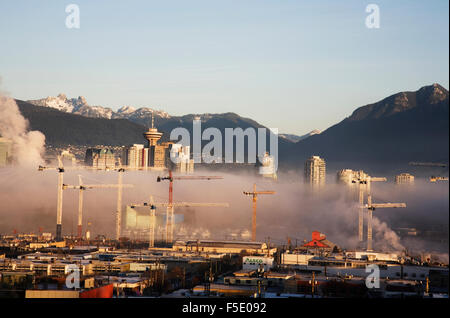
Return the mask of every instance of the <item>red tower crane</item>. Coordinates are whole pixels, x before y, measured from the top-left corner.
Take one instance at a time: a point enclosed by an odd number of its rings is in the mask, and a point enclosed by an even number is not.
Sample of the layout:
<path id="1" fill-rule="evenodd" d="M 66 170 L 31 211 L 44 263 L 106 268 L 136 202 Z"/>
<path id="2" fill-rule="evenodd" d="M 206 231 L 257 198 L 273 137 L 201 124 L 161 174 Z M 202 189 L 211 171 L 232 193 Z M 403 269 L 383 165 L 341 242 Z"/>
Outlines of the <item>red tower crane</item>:
<path id="1" fill-rule="evenodd" d="M 168 243 L 173 241 L 173 215 L 174 211 L 173 210 L 174 206 L 173 205 L 173 180 L 207 180 L 224 179 L 220 176 L 173 176 L 172 172 L 173 171 L 169 170 L 169 175 L 165 177 L 157 177 L 157 182 L 160 182 L 164 180 L 169 180 L 169 198 L 166 213 L 166 242 Z"/>

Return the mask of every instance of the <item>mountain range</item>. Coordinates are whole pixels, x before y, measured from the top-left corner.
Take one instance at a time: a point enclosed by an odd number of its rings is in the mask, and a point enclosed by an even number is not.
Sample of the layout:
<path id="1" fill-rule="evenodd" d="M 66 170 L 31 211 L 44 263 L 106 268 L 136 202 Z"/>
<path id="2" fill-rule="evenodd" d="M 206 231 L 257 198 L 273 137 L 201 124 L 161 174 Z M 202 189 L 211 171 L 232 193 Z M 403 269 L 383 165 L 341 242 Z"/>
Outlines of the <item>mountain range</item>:
<path id="1" fill-rule="evenodd" d="M 314 131 L 304 136 L 281 135 L 279 139 L 279 160 L 282 167 L 301 167 L 304 161 L 312 155 L 318 155 L 325 158 L 328 166 L 344 167 L 348 164 L 370 165 L 379 164 L 383 165 L 387 164 L 402 165 L 411 161 L 448 162 L 449 154 L 448 148 L 449 136 L 449 98 L 448 91 L 438 84 L 423 87 L 416 91 L 400 92 L 374 103 L 357 108 L 350 116 L 322 132 Z M 31 128 L 42 131 L 46 135 L 47 143 L 51 144 L 110 145 L 120 145 L 146 142 L 141 133 L 149 123 L 152 112 L 155 116 L 155 124 L 164 134 L 163 139 L 168 139 L 168 135 L 173 128 L 183 127 L 192 132 L 192 120 L 199 114 L 191 114 L 183 116 L 170 116 L 166 112 L 145 108 L 122 107 L 116 112 L 102 106 L 89 106 L 84 98 L 68 99 L 64 94 L 59 96 L 30 101 L 17 101 L 21 112 L 30 122 Z M 201 114 L 202 128 L 215 127 L 222 131 L 223 137 L 225 128 L 265 127 L 251 119 L 242 117 L 234 113 L 223 114 Z"/>
<path id="2" fill-rule="evenodd" d="M 68 113 L 81 115 L 87 117 L 113 119 L 127 119 L 139 124 L 145 125 L 149 125 L 152 116 L 168 119 L 172 117 L 168 113 L 161 110 L 157 110 L 147 107 L 141 107 L 137 109 L 131 106 L 121 106 L 115 113 L 110 107 L 96 106 L 92 106 L 88 104 L 86 98 L 82 96 L 75 98 L 69 98 L 64 94 L 61 93 L 55 97 L 51 96 L 45 98 L 34 100 L 28 100 L 25 102 L 38 106 L 47 107 Z M 306 138 L 312 135 L 320 133 L 320 130 L 314 130 L 304 135 L 300 136 L 293 134 L 279 134 L 280 137 L 293 142 L 297 142 Z M 207 114 L 203 114 L 203 117 L 211 117 Z"/>
<path id="3" fill-rule="evenodd" d="M 304 135 L 300 136 L 292 134 L 279 134 L 279 137 L 284 138 L 295 143 L 296 142 L 303 140 L 311 136 L 322 133 L 321 132 L 321 131 L 317 129 L 314 130 Z"/>
<path id="4" fill-rule="evenodd" d="M 63 112 L 81 115 L 83 116 L 96 118 L 117 119 L 124 119 L 137 120 L 142 119 L 147 120 L 152 114 L 164 118 L 169 118 L 170 116 L 166 112 L 145 107 L 137 109 L 131 106 L 124 106 L 120 108 L 115 113 L 111 108 L 100 106 L 90 106 L 87 102 L 85 97 L 81 96 L 77 98 L 69 98 L 64 94 L 60 94 L 55 97 L 51 96 L 41 99 L 26 101 L 29 103 L 38 106 L 53 108 Z"/>
<path id="5" fill-rule="evenodd" d="M 447 90 L 438 84 L 432 84 L 411 92 L 401 92 L 390 96 L 375 103 L 357 108 L 350 116 L 329 128 L 320 134 L 312 136 L 293 145 L 290 156 L 286 156 L 286 160 L 292 163 L 305 160 L 309 156 L 313 154 L 320 155 L 335 166 L 343 166 L 347 163 L 361 163 L 372 166 L 389 164 L 394 165 L 404 165 L 411 161 L 426 162 L 448 162 L 449 156 L 449 94 Z"/>

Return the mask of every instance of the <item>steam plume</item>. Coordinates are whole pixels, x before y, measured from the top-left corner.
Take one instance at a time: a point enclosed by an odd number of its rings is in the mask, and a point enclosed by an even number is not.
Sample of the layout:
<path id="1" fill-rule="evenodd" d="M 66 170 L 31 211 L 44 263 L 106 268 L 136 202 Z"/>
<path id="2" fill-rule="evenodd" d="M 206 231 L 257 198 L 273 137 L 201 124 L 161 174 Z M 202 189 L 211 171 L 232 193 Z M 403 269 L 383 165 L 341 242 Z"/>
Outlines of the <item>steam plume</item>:
<path id="1" fill-rule="evenodd" d="M 11 140 L 12 142 L 12 156 L 13 162 L 21 166 L 34 167 L 44 162 L 42 158 L 45 142 L 45 137 L 40 131 L 29 131 L 29 123 L 21 114 L 17 105 L 14 99 L 1 95 L 0 96 L 0 135 Z"/>

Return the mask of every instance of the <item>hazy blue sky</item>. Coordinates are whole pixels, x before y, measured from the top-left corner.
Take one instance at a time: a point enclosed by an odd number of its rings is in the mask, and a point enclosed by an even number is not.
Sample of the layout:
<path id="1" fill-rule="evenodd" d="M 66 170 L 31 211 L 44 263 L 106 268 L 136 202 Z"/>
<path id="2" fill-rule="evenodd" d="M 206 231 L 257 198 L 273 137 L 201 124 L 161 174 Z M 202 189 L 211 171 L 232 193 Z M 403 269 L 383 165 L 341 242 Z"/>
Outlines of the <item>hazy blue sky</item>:
<path id="1" fill-rule="evenodd" d="M 123 105 L 146 106 L 164 110 L 171 114 L 234 112 L 285 132 L 302 134 L 314 129 L 324 129 L 350 115 L 356 107 L 377 101 L 398 91 L 413 90 L 437 82 L 449 89 L 449 4 L 448 0 L 344 1 L 233 0 L 177 1 L 10 1 L 0 0 L 0 75 L 3 80 L 2 89 L 17 99 L 34 99 L 65 93 L 70 97 L 85 96 L 89 104 L 106 106 L 116 109 Z M 65 7 L 72 2 L 80 6 L 81 29 L 67 29 Z M 369 29 L 365 27 L 366 5 L 377 3 L 380 9 L 380 29 Z"/>

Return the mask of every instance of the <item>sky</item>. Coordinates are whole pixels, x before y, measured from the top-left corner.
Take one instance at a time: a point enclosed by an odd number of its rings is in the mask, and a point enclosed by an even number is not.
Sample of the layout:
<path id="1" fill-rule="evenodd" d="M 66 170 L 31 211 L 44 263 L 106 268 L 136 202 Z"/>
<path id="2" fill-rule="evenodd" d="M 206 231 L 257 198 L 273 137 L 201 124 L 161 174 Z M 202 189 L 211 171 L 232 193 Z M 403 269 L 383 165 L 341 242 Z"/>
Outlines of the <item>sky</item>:
<path id="1" fill-rule="evenodd" d="M 347 1 L 237 0 L 105 1 L 0 0 L 0 64 L 1 90 L 18 99 L 37 99 L 64 93 L 69 97 L 85 96 L 89 104 L 110 107 L 115 110 L 124 105 L 161 109 L 172 115 L 235 112 L 281 132 L 302 135 L 314 129 L 323 130 L 349 116 L 357 107 L 378 101 L 399 91 L 414 91 L 423 86 L 438 83 L 449 89 L 449 2 L 445 0 Z M 80 12 L 80 29 L 67 28 L 65 7 L 72 3 L 78 5 Z M 367 28 L 365 22 L 368 15 L 365 8 L 372 3 L 379 5 L 380 28 Z"/>

